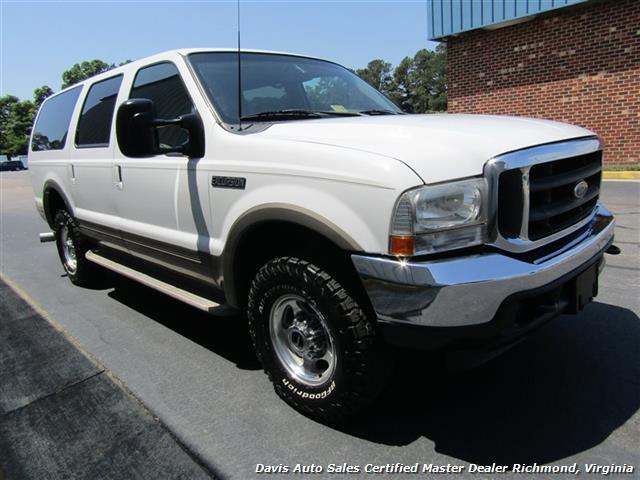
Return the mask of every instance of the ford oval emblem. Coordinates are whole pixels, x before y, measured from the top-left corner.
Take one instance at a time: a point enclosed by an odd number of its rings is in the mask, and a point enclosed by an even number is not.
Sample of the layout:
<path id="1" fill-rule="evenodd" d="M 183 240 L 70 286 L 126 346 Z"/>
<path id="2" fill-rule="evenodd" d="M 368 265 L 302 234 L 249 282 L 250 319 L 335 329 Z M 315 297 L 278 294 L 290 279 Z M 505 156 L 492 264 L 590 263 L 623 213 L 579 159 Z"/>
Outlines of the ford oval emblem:
<path id="1" fill-rule="evenodd" d="M 583 180 L 578 183 L 575 186 L 573 190 L 574 196 L 578 199 L 579 199 L 583 198 L 586 194 L 588 190 L 589 184 L 585 181 Z"/>

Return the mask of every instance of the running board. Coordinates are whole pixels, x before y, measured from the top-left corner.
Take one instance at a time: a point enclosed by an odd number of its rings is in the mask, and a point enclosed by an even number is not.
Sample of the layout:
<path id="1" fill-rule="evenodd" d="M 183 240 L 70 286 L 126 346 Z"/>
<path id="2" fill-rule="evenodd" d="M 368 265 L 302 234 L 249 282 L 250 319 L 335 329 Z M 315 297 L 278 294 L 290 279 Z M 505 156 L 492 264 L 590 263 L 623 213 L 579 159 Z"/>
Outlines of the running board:
<path id="1" fill-rule="evenodd" d="M 88 251 L 85 255 L 86 259 L 101 266 L 138 282 L 201 310 L 209 312 L 221 305 L 211 300 L 180 288 L 138 271 L 104 257 L 92 251 Z"/>

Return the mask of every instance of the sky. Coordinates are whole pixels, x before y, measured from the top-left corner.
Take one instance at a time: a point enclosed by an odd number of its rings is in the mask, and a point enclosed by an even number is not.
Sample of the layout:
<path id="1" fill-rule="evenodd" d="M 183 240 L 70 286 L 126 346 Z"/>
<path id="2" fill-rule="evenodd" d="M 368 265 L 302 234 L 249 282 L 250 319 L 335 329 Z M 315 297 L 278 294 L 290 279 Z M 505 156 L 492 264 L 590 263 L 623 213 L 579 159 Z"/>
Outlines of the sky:
<path id="1" fill-rule="evenodd" d="M 236 1 L 189 0 L 185 1 L 103 1 L 32 1 L 0 0 L 0 71 L 0 95 L 13 94 L 23 99 L 31 98 L 35 88 L 47 84 L 55 91 L 60 89 L 62 72 L 78 62 L 97 58 L 110 63 L 119 63 L 128 59 L 134 60 L 166 50 L 189 47 L 235 47 L 237 42 Z M 362 68 L 373 58 L 381 58 L 396 65 L 406 56 L 411 56 L 420 48 L 434 48 L 438 44 L 427 40 L 427 0 L 399 1 L 302 1 L 240 0 L 242 48 L 248 48 L 294 52 L 329 59 L 351 68 Z"/>

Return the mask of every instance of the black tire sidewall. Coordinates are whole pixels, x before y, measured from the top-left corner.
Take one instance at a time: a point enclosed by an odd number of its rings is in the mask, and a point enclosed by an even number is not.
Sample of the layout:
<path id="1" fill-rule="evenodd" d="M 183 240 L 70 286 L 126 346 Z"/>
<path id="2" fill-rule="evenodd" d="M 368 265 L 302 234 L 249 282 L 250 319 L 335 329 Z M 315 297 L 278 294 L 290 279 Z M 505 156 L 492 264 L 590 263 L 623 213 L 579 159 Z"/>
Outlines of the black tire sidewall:
<path id="1" fill-rule="evenodd" d="M 92 283 L 94 269 L 84 257 L 87 249 L 83 241 L 74 218 L 67 210 L 59 210 L 54 217 L 54 221 L 56 244 L 60 260 L 65 271 L 71 282 L 77 285 L 88 285 Z M 67 267 L 62 246 L 61 235 L 62 228 L 66 226 L 68 229 L 68 233 L 74 244 L 76 252 L 76 269 L 72 273 Z"/>
<path id="2" fill-rule="evenodd" d="M 371 331 L 363 332 L 364 312 L 359 307 L 353 311 L 354 299 L 329 275 L 317 267 L 297 259 L 278 259 L 263 267 L 252 286 L 249 313 L 250 328 L 256 352 L 272 382 L 277 393 L 289 403 L 299 410 L 330 422 L 339 408 L 339 416 L 346 416 L 362 402 L 357 397 L 369 390 L 368 377 L 373 369 L 363 372 L 358 368 L 364 363 L 371 367 L 371 363 L 361 358 L 373 355 L 373 340 Z M 336 365 L 333 373 L 322 385 L 312 386 L 296 381 L 281 363 L 274 349 L 269 332 L 270 311 L 277 299 L 286 294 L 293 294 L 301 296 L 322 313 L 335 347 Z M 352 322 L 352 317 L 346 317 L 345 305 L 350 305 L 351 315 L 361 316 L 358 329 Z"/>

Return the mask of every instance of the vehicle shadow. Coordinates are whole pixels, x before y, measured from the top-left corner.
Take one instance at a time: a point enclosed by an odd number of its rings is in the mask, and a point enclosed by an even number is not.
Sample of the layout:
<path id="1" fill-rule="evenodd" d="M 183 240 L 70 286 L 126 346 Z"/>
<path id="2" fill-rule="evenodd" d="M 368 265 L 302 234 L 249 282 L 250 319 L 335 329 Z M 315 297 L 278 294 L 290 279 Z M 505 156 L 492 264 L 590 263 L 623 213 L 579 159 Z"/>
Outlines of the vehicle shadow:
<path id="1" fill-rule="evenodd" d="M 391 446 L 405 446 L 423 437 L 434 442 L 436 451 L 464 461 L 480 464 L 548 463 L 562 459 L 598 445 L 636 413 L 640 407 L 640 318 L 628 309 L 601 303 L 592 303 L 579 316 L 563 316 L 551 322 L 505 354 L 480 367 L 458 372 L 449 372 L 443 368 L 438 356 L 419 352 L 402 352 L 396 360 L 396 371 L 389 385 L 367 412 L 347 425 L 335 428 L 342 432 L 364 440 Z M 239 369 L 258 370 L 260 366 L 253 352 L 245 318 L 232 311 L 223 308 L 211 316 L 128 279 L 110 273 L 104 286 L 112 289 L 109 296 L 235 364 Z"/>
<path id="2" fill-rule="evenodd" d="M 234 310 L 223 306 L 214 312 L 208 314 L 129 279 L 110 272 L 105 272 L 105 277 L 101 288 L 114 288 L 108 293 L 109 297 L 131 308 L 233 363 L 241 370 L 257 370 L 261 367 L 253 352 L 246 319 Z"/>
<path id="3" fill-rule="evenodd" d="M 404 355 L 391 384 L 366 414 L 341 431 L 356 437 L 379 443 L 396 446 L 406 445 L 421 437 L 433 440 L 436 451 L 471 463 L 482 464 L 546 463 L 561 459 L 598 445 L 636 413 L 640 406 L 640 318 L 628 309 L 601 303 L 592 303 L 579 316 L 563 316 L 547 325 L 510 351 L 481 367 L 458 373 L 451 373 L 427 366 L 430 357 L 416 352 Z"/>

